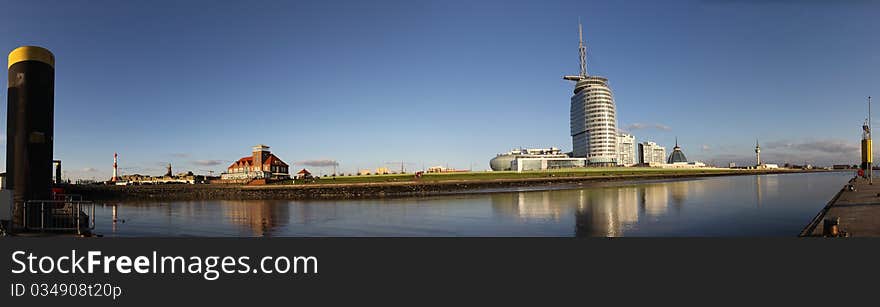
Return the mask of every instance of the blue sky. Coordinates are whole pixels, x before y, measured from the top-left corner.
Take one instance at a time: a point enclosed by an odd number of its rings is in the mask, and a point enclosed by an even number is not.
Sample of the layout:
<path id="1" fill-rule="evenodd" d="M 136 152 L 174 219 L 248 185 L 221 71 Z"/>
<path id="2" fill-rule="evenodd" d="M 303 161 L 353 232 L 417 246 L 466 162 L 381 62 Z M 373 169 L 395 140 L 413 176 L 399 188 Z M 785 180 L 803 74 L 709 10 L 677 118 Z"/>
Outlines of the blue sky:
<path id="1" fill-rule="evenodd" d="M 172 162 L 176 171 L 217 172 L 261 142 L 297 169 L 310 160 L 338 159 L 342 171 L 389 166 L 386 162 L 407 161 L 409 169 L 437 165 L 484 170 L 494 155 L 518 146 L 571 148 L 568 114 L 572 85 L 560 77 L 577 72 L 577 19 L 583 20 L 588 50 L 588 73 L 608 77 L 616 98 L 619 125 L 635 134 L 638 141 L 652 140 L 671 148 L 676 136 L 690 159 L 719 163 L 751 161 L 756 136 L 762 140 L 762 157 L 773 162 L 854 163 L 868 95 L 879 95 L 877 69 L 880 63 L 876 1 L 361 1 L 258 1 L 254 3 L 209 1 L 13 1 L 0 10 L 0 50 L 8 52 L 20 45 L 44 45 L 56 54 L 55 151 L 69 178 L 106 178 L 111 172 L 113 152 L 119 152 L 122 173 L 161 174 L 164 163 Z"/>

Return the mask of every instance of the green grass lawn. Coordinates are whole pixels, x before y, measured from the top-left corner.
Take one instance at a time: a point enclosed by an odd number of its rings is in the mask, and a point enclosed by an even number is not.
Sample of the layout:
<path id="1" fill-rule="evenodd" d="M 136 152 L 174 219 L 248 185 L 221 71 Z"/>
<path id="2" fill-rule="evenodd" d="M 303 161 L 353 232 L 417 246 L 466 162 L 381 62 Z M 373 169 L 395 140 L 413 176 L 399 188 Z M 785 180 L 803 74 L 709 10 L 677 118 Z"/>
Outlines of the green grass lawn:
<path id="1" fill-rule="evenodd" d="M 716 173 L 746 172 L 742 170 L 716 169 L 675 169 L 620 167 L 618 168 L 581 168 L 523 172 L 504 171 L 496 172 L 479 172 L 441 173 L 426 173 L 417 181 L 426 182 L 461 180 L 521 179 L 534 178 L 600 176 L 623 175 L 671 174 Z M 393 182 L 411 182 L 416 180 L 414 174 L 391 174 L 389 175 L 371 175 L 349 176 L 325 177 L 314 180 L 308 183 L 297 181 L 296 184 L 339 184 Z M 288 181 L 281 184 L 289 184 L 292 182 Z"/>

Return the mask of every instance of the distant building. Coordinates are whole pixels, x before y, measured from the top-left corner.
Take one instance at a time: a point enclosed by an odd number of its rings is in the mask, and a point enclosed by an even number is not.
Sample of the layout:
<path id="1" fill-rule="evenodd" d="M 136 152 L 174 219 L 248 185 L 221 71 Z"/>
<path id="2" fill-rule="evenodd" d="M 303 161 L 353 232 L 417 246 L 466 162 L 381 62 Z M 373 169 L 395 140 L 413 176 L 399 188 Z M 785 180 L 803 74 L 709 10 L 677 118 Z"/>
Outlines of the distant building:
<path id="1" fill-rule="evenodd" d="M 587 162 L 587 158 L 580 158 L 558 157 L 560 158 L 546 157 L 533 158 L 525 157 L 518 157 L 511 162 L 512 170 L 519 172 L 526 171 L 535 171 L 553 169 L 585 167 Z"/>
<path id="2" fill-rule="evenodd" d="M 459 172 L 467 172 L 470 170 L 458 170 L 453 168 L 449 168 L 442 166 L 432 166 L 434 167 L 429 167 L 426 172 L 429 173 L 440 173 Z"/>
<path id="3" fill-rule="evenodd" d="M 638 163 L 644 165 L 648 165 L 661 164 L 665 163 L 666 157 L 666 151 L 665 147 L 660 146 L 654 142 L 649 142 L 638 143 Z"/>
<path id="4" fill-rule="evenodd" d="M 756 157 L 756 166 L 758 166 L 762 165 L 761 159 L 760 156 L 760 148 L 758 140 L 756 138 L 756 145 L 755 149 Z"/>
<path id="5" fill-rule="evenodd" d="M 676 138 L 676 143 L 671 154 L 670 154 L 665 163 L 659 164 L 650 164 L 648 165 L 654 167 L 667 168 L 703 168 L 708 165 L 698 161 L 688 161 L 685 155 L 678 144 L 677 140 Z"/>
<path id="6" fill-rule="evenodd" d="M 688 163 L 687 159 L 677 142 L 677 137 L 676 139 L 676 143 L 672 153 L 669 156 L 666 163 L 668 164 L 681 163 Z"/>
<path id="7" fill-rule="evenodd" d="M 312 179 L 313 177 L 311 173 L 307 170 L 306 169 L 302 169 L 302 170 L 296 173 L 295 179 Z"/>
<path id="8" fill-rule="evenodd" d="M 619 133 L 617 139 L 618 160 L 617 161 L 619 166 L 632 166 L 636 164 L 635 149 L 635 138 L 633 135 L 625 133 Z"/>
<path id="9" fill-rule="evenodd" d="M 511 163 L 518 158 L 569 158 L 568 154 L 561 153 L 560 149 L 553 147 L 548 148 L 520 149 L 514 149 L 508 152 L 499 154 L 494 158 L 490 160 L 490 168 L 494 171 L 507 171 L 514 170 Z"/>
<path id="10" fill-rule="evenodd" d="M 666 168 L 702 168 L 706 167 L 706 164 L 697 161 L 693 161 L 691 162 L 684 162 L 666 163 L 654 165 L 650 165 L 653 167 Z"/>
<path id="11" fill-rule="evenodd" d="M 253 147 L 252 154 L 253 155 L 241 158 L 232 164 L 227 168 L 227 172 L 221 174 L 221 179 L 227 180 L 250 179 L 286 179 L 290 178 L 288 165 L 268 150 L 270 147 L 261 144 Z"/>
<path id="12" fill-rule="evenodd" d="M 178 175 L 170 175 L 166 171 L 166 174 L 162 176 L 154 176 L 137 174 L 125 175 L 120 176 L 115 183 L 117 185 L 137 185 L 160 184 L 172 184 L 176 183 L 193 184 L 208 183 L 208 177 L 201 175 L 195 175 L 192 171 L 176 174 Z"/>
<path id="13" fill-rule="evenodd" d="M 756 145 L 755 149 L 756 157 L 756 164 L 754 168 L 757 169 L 777 169 L 779 168 L 778 164 L 773 164 L 763 163 L 761 159 L 760 154 L 761 150 L 758 142 L 756 138 Z"/>
<path id="14" fill-rule="evenodd" d="M 386 167 L 378 167 L 380 168 L 376 168 L 375 173 L 377 175 L 391 174 L 391 171 Z"/>

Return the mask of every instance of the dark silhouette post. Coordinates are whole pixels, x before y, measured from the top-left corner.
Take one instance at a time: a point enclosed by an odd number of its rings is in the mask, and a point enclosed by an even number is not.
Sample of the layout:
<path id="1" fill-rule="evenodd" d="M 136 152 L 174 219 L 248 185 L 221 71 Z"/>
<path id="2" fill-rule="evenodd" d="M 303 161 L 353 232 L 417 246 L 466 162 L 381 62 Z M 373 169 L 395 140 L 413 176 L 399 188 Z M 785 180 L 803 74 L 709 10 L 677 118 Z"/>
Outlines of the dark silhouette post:
<path id="1" fill-rule="evenodd" d="M 54 116 L 54 55 L 44 47 L 24 46 L 15 49 L 8 55 L 7 135 L 7 143 L 6 164 L 8 189 L 13 190 L 14 207 L 13 212 L 13 221 L 21 222 L 24 201 L 50 199 L 52 168 Z"/>

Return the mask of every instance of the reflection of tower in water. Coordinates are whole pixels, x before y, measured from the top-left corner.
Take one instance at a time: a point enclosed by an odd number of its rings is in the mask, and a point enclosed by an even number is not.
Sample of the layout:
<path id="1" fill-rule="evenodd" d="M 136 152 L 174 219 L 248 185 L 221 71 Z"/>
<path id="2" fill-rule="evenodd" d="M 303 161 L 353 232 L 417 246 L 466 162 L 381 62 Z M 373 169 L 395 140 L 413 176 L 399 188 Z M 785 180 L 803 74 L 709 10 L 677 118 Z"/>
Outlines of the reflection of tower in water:
<path id="1" fill-rule="evenodd" d="M 546 219 L 559 220 L 560 214 L 560 210 L 558 206 L 555 206 L 551 200 L 551 191 L 544 191 L 542 192 L 532 192 L 518 193 L 517 198 L 517 211 L 521 219 Z"/>
<path id="2" fill-rule="evenodd" d="M 284 202 L 266 201 L 253 201 L 221 201 L 220 204 L 227 219 L 234 224 L 243 226 L 251 230 L 254 236 L 271 236 L 274 230 L 279 227 L 287 224 L 290 216 L 288 204 Z"/>
<path id="3" fill-rule="evenodd" d="M 755 175 L 755 182 L 756 204 L 759 208 L 763 203 L 763 197 L 770 197 L 772 198 L 778 195 L 779 189 L 779 179 L 778 175 Z"/>
<path id="4" fill-rule="evenodd" d="M 761 185 L 761 176 L 756 174 L 755 179 L 756 200 L 756 205 L 757 207 L 761 207 L 762 200 Z"/>
<path id="5" fill-rule="evenodd" d="M 117 230 L 117 223 L 119 220 L 119 214 L 118 216 L 119 211 L 118 204 L 114 203 L 112 205 L 111 203 L 112 219 L 111 228 L 111 232 L 115 233 Z"/>
<path id="6" fill-rule="evenodd" d="M 669 191 L 668 187 L 664 182 L 659 184 L 647 184 L 642 189 L 642 201 L 646 216 L 655 217 L 663 215 L 667 212 L 668 208 Z"/>
<path id="7" fill-rule="evenodd" d="M 594 236 L 614 237 L 623 236 L 626 229 L 638 221 L 638 187 L 615 187 L 613 188 L 604 188 L 577 190 L 578 194 L 577 208 L 575 214 L 575 235 L 579 237 Z"/>
<path id="8" fill-rule="evenodd" d="M 686 200 L 688 195 L 688 188 L 690 183 L 698 181 L 676 181 L 667 183 L 669 186 L 670 198 L 675 208 L 679 210 Z"/>
<path id="9" fill-rule="evenodd" d="M 541 219 L 558 221 L 562 215 L 563 209 L 572 199 L 566 192 L 571 191 L 536 191 L 534 192 L 502 193 L 491 194 L 491 199 L 493 210 L 496 213 L 507 216 L 514 216 L 522 220 L 539 220 Z"/>

